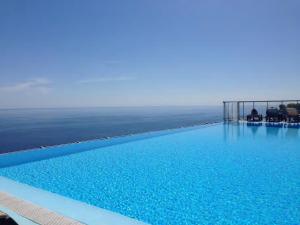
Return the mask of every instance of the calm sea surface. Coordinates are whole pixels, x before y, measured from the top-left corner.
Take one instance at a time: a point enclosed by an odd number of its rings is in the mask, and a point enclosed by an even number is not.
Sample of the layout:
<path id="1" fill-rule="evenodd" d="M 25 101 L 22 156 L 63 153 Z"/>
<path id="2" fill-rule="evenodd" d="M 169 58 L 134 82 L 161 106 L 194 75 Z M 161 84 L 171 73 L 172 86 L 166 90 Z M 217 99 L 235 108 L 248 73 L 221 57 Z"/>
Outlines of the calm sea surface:
<path id="1" fill-rule="evenodd" d="M 110 107 L 88 108 L 50 109 L 12 109 L 0 110 L 0 153 L 15 151 L 42 146 L 53 145 L 85 140 L 123 135 L 150 131 L 168 129 L 194 125 L 209 122 L 214 122 L 221 121 L 222 117 L 222 108 L 217 106 L 203 107 L 196 107 Z"/>

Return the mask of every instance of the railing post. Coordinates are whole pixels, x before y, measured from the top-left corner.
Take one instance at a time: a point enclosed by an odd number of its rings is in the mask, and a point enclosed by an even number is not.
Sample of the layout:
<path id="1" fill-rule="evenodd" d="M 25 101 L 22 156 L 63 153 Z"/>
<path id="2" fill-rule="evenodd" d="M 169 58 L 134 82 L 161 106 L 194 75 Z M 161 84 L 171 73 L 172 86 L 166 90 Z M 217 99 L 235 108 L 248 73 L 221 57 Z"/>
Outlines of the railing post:
<path id="1" fill-rule="evenodd" d="M 234 117 L 234 109 L 233 111 L 234 105 L 233 107 L 233 102 L 231 102 L 231 121 L 233 121 Z"/>
<path id="2" fill-rule="evenodd" d="M 237 120 L 240 121 L 240 103 L 238 100 L 237 105 Z"/>
<path id="3" fill-rule="evenodd" d="M 223 120 L 226 121 L 226 114 L 225 116 L 226 112 L 226 108 L 225 110 L 226 104 L 224 100 L 223 102 Z"/>
<path id="4" fill-rule="evenodd" d="M 245 102 L 243 100 L 243 120 L 245 120 L 244 108 L 244 104 Z"/>

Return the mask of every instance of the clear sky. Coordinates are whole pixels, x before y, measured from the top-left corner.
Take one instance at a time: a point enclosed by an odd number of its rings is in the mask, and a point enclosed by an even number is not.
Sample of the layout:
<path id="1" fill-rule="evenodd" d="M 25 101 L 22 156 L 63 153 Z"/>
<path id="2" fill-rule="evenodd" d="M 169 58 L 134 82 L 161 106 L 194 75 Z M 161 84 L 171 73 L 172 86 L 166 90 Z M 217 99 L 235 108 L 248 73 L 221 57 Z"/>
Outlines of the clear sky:
<path id="1" fill-rule="evenodd" d="M 68 0 L 0 0 L 0 107 L 33 107 L 110 106 L 175 105 L 217 105 L 224 99 L 269 99 L 300 98 L 300 0 L 163 0 Z"/>

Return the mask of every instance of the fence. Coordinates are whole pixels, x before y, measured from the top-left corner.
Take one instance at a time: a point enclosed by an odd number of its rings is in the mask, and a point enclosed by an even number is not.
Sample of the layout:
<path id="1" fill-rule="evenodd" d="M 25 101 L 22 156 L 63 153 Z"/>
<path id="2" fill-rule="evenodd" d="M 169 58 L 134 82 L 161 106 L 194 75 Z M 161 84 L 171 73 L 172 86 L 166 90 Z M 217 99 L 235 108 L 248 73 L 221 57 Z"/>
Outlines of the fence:
<path id="1" fill-rule="evenodd" d="M 273 107 L 277 108 L 282 104 L 286 105 L 295 104 L 299 104 L 300 100 L 264 100 L 262 101 L 223 101 L 223 117 L 224 121 L 235 121 L 246 120 L 247 115 L 251 113 L 251 110 L 255 108 L 259 113 L 265 117 L 266 111 L 269 108 Z"/>

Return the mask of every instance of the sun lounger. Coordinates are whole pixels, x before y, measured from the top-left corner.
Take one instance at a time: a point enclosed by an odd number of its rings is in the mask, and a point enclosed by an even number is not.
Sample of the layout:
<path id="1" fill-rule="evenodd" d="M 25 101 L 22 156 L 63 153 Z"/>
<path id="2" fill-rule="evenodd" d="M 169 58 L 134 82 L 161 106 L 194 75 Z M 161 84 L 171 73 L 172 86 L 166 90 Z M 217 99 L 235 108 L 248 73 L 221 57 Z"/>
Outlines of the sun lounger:
<path id="1" fill-rule="evenodd" d="M 251 122 L 250 121 L 254 122 L 257 121 L 257 122 L 262 121 L 263 118 L 262 115 L 259 115 L 256 109 L 253 108 L 251 112 L 251 114 L 247 115 L 247 121 Z"/>
<path id="2" fill-rule="evenodd" d="M 266 111 L 266 121 L 269 122 L 279 122 L 280 120 L 279 114 L 279 110 L 277 108 L 271 107 L 272 108 L 268 108 Z"/>

